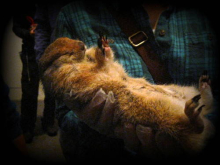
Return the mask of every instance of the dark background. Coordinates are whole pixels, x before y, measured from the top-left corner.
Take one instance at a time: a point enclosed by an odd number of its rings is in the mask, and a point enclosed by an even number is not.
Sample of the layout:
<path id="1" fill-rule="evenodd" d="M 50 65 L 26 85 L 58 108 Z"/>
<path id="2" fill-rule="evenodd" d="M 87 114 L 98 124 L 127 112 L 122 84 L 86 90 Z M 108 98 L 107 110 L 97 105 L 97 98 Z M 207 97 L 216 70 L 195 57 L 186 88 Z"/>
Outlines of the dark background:
<path id="1" fill-rule="evenodd" d="M 208 16 L 214 29 L 216 32 L 217 37 L 219 38 L 220 34 L 220 6 L 218 1 L 214 0 L 195 1 L 191 0 L 192 1 L 181 1 L 175 0 L 179 2 L 171 1 L 168 2 L 171 3 L 176 4 L 181 6 L 192 7 L 200 9 L 202 12 Z M 220 157 L 219 132 L 219 126 L 218 121 L 216 130 L 216 134 L 215 136 L 207 146 L 203 153 L 198 156 L 198 157 L 191 159 L 186 158 L 181 158 L 174 160 L 170 161 L 172 162 L 181 163 L 214 163 L 219 162 Z M 40 1 L 16 1 L 6 0 L 1 3 L 0 15 L 1 21 L 0 28 L 1 26 L 0 33 L 0 51 L 2 48 L 2 44 L 4 41 L 2 40 L 5 29 L 9 22 L 9 21 L 12 17 L 13 13 L 19 11 L 23 6 L 28 7 L 29 3 L 35 3 Z M 7 146 L 3 148 L 1 146 L 1 150 L 4 152 L 5 149 L 10 151 L 10 155 L 4 155 L 3 153 L 3 157 L 2 162 L 5 160 L 8 164 L 10 162 L 19 163 L 19 161 L 22 161 L 21 156 L 11 145 L 7 145 Z M 5 144 L 5 140 L 3 137 L 3 139 L 0 143 L 4 145 Z M 4 137 L 4 132 L 0 134 Z M 137 3 L 137 1 L 133 1 L 133 3 Z M 27 161 L 22 162 L 27 164 Z M 109 3 L 113 2 L 109 0 Z"/>

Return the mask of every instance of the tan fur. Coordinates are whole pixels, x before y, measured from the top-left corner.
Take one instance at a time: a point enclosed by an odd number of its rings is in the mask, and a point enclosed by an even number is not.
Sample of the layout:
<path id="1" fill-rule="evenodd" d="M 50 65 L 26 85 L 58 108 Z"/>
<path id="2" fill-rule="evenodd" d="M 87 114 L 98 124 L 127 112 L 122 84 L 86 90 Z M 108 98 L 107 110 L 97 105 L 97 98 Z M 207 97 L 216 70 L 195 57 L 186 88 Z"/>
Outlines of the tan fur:
<path id="1" fill-rule="evenodd" d="M 211 112 L 212 98 L 211 89 L 205 89 L 205 92 L 201 92 L 193 86 L 165 85 L 154 85 L 150 83 L 143 78 L 135 78 L 129 77 L 120 64 L 116 61 L 114 61 L 114 55 L 112 50 L 107 51 L 106 55 L 102 56 L 101 49 L 94 47 L 85 50 L 85 46 L 79 41 L 66 38 L 59 38 L 49 46 L 40 60 L 40 65 L 42 77 L 42 81 L 45 89 L 50 91 L 57 99 L 61 100 L 65 99 L 65 95 L 69 95 L 69 102 L 77 101 L 82 104 L 88 103 L 101 88 L 107 93 L 112 91 L 116 100 L 117 107 L 114 112 L 113 125 L 111 133 L 116 137 L 123 138 L 123 136 L 120 131 L 115 131 L 124 123 L 131 123 L 136 125 L 140 124 L 145 126 L 149 126 L 160 133 L 162 132 L 174 138 L 186 152 L 191 153 L 200 151 L 203 147 L 207 139 L 212 133 L 212 126 L 211 122 L 204 118 L 204 115 Z M 197 120 L 193 121 L 185 113 L 193 113 L 204 103 L 209 104 L 204 107 Z M 202 98 L 199 100 L 198 105 L 192 101 L 192 98 L 201 93 Z M 204 129 L 199 126 L 202 121 Z"/>

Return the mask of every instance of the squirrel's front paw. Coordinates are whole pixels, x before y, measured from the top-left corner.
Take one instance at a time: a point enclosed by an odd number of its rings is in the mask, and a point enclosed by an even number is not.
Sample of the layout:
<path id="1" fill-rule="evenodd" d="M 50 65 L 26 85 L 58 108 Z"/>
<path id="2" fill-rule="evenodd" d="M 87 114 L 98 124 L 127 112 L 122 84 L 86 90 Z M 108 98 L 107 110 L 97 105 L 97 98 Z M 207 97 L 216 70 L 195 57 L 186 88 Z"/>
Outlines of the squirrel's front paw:
<path id="1" fill-rule="evenodd" d="M 98 43 L 97 41 L 98 45 L 98 46 L 96 50 L 96 55 L 95 55 L 97 62 L 99 66 L 103 66 L 106 62 L 113 61 L 113 54 L 112 50 L 109 45 L 108 42 L 107 37 L 102 34 L 99 34 Z"/>

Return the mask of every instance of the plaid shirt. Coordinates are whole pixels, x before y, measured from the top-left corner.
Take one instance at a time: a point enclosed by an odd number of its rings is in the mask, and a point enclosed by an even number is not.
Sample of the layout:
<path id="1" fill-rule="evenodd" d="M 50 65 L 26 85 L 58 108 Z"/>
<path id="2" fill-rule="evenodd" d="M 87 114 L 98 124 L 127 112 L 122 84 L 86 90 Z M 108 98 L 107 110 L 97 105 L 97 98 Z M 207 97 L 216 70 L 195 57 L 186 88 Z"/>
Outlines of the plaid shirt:
<path id="1" fill-rule="evenodd" d="M 182 84 L 197 84 L 200 76 L 204 70 L 207 70 L 209 74 L 213 78 L 216 72 L 215 57 L 217 55 L 215 34 L 210 26 L 209 21 L 204 15 L 197 10 L 191 9 L 184 9 L 171 7 L 162 13 L 159 19 L 155 33 L 153 34 L 149 21 L 149 17 L 145 11 L 141 6 L 133 6 L 131 9 L 137 22 L 141 29 L 145 31 L 149 38 L 149 41 L 153 47 L 168 66 L 169 71 L 173 78 L 175 83 Z M 54 39 L 61 37 L 67 37 L 81 40 L 88 46 L 96 45 L 99 32 L 100 31 L 104 32 L 108 37 L 108 38 L 113 40 L 114 42 L 111 46 L 115 53 L 116 58 L 124 67 L 129 74 L 134 77 L 144 77 L 153 83 L 153 80 L 146 65 L 130 44 L 126 36 L 122 31 L 113 17 L 108 11 L 105 5 L 100 2 L 100 4 L 93 3 L 89 4 L 85 3 L 82 1 L 76 1 L 64 7 L 58 16 L 57 23 L 54 33 Z M 111 6 L 118 10 L 118 4 L 114 4 Z"/>

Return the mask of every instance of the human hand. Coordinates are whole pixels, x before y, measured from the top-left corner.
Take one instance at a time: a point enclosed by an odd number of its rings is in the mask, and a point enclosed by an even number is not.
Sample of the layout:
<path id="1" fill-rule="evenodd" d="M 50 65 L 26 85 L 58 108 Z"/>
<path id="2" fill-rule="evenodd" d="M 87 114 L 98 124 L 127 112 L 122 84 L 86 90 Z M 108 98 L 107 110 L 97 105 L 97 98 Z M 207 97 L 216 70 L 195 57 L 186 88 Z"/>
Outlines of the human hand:
<path id="1" fill-rule="evenodd" d="M 33 35 L 35 34 L 35 30 L 37 26 L 37 24 L 31 24 L 30 31 L 30 35 L 34 36 Z"/>
<path id="2" fill-rule="evenodd" d="M 141 153 L 139 154 L 147 155 L 150 157 L 160 157 L 166 155 L 174 155 L 182 152 L 181 148 L 173 138 L 162 132 L 153 130 L 150 126 L 145 126 L 140 124 L 136 125 L 132 123 L 124 123 L 118 126 L 113 125 L 113 121 L 116 103 L 113 92 L 110 91 L 107 95 L 101 88 L 89 103 L 81 109 L 76 106 L 77 102 L 72 102 L 69 100 L 69 96 L 65 98 L 66 105 L 76 113 L 79 118 L 89 126 L 102 134 L 109 136 L 113 136 L 124 140 L 125 148 L 134 152 Z"/>
<path id="3" fill-rule="evenodd" d="M 141 125 L 140 124 L 136 125 L 132 123 L 125 123 L 122 125 L 118 126 L 115 128 L 115 132 L 116 136 L 124 140 L 125 148 L 130 151 L 135 152 L 141 155 L 147 155 L 152 158 L 161 155 L 161 153 L 156 143 L 155 135 L 155 131 L 149 126 L 145 126 Z"/>
<path id="4" fill-rule="evenodd" d="M 147 156 L 150 158 L 162 158 L 168 156 L 173 156 L 182 155 L 185 153 L 181 145 L 172 137 L 166 133 L 164 132 L 153 130 L 153 128 L 149 126 L 144 126 L 140 124 L 136 125 L 129 123 L 125 123 L 121 132 L 122 135 L 123 133 L 123 138 L 125 146 L 127 149 L 137 153 L 141 155 Z"/>
<path id="5" fill-rule="evenodd" d="M 113 93 L 113 92 L 110 91 L 107 95 L 101 88 L 95 95 L 91 101 L 85 106 L 83 108 L 79 108 L 78 104 L 80 104 L 75 101 L 71 101 L 70 96 L 66 94 L 64 101 L 67 106 L 74 111 L 79 118 L 89 126 L 94 129 L 103 134 L 108 134 L 112 132 L 113 126 L 112 128 L 114 112 L 116 103 L 115 100 Z"/>

